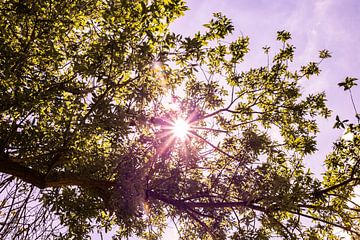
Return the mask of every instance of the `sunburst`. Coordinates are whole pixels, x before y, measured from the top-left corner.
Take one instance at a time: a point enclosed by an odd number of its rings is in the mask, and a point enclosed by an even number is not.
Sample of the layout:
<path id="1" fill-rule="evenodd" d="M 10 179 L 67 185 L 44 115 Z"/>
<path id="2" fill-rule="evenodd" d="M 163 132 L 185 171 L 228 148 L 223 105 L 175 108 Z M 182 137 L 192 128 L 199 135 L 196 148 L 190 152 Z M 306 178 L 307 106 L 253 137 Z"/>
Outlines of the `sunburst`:
<path id="1" fill-rule="evenodd" d="M 185 120 L 181 118 L 179 118 L 175 120 L 172 127 L 172 132 L 175 137 L 181 140 L 185 140 L 188 135 L 190 130 L 190 126 L 188 122 Z"/>

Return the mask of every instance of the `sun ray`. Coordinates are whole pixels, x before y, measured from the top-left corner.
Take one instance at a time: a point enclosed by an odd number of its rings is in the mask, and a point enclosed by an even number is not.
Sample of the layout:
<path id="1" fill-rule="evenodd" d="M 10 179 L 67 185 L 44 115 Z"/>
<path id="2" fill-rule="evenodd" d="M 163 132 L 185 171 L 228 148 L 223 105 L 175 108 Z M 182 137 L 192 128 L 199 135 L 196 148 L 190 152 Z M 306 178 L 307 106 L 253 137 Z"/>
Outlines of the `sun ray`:
<path id="1" fill-rule="evenodd" d="M 163 157 L 167 155 L 168 155 L 170 149 L 175 140 L 175 137 L 173 135 L 169 134 L 168 135 L 169 137 L 164 141 L 161 147 L 159 147 L 158 151 L 158 155 Z"/>

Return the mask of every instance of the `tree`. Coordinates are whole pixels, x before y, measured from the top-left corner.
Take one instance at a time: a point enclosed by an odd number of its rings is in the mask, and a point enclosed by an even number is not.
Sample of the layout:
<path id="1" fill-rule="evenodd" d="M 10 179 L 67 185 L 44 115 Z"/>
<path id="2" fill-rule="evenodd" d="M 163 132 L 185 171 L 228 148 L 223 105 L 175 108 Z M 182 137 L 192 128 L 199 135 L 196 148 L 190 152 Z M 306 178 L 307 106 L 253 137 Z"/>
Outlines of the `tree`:
<path id="1" fill-rule="evenodd" d="M 317 118 L 330 116 L 324 92 L 303 96 L 300 91 L 299 81 L 303 78 L 310 78 L 320 73 L 319 64 L 331 54 L 325 50 L 320 51 L 320 61 L 311 62 L 297 70 L 292 69 L 294 54 L 290 33 L 281 30 L 277 35 L 281 47 L 269 65 L 239 72 L 238 68 L 248 50 L 249 38 L 242 36 L 229 44 L 224 40 L 234 29 L 229 19 L 219 13 L 205 26 L 206 31 L 185 38 L 170 31 L 167 25 L 186 11 L 185 3 L 180 0 L 144 1 L 106 0 L 66 0 L 62 1 L 42 0 L 8 0 L 1 3 L 0 28 L 1 117 L 0 128 L 0 170 L 1 174 L 0 235 L 2 239 L 87 239 L 92 231 L 110 231 L 113 227 L 117 229 L 114 240 L 136 235 L 149 239 L 158 239 L 170 219 L 175 224 L 182 239 L 266 239 L 277 236 L 287 239 L 335 239 L 334 228 L 339 228 L 355 237 L 360 236 L 359 221 L 360 206 L 352 201 L 355 186 L 360 183 L 359 158 L 360 124 L 338 118 L 334 127 L 345 129 L 351 138 L 341 139 L 334 144 L 334 149 L 325 160 L 327 169 L 323 180 L 317 179 L 303 164 L 304 157 L 316 151 Z M 350 92 L 357 79 L 349 77 L 339 85 Z M 182 136 L 176 134 L 179 121 L 182 125 Z M 269 54 L 269 48 L 265 47 L 265 56 Z M 279 133 L 275 138 L 270 132 Z"/>

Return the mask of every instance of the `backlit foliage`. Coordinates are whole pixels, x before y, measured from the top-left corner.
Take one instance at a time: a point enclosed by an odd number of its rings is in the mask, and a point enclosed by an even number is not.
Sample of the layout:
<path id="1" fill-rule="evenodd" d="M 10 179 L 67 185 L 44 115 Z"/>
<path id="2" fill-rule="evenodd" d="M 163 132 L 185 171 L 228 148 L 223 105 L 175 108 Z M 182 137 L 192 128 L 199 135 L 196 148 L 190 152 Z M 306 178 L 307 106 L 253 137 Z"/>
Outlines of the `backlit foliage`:
<path id="1" fill-rule="evenodd" d="M 300 81 L 305 78 L 311 79 L 320 73 L 319 62 L 331 56 L 327 50 L 320 51 L 319 58 L 295 70 L 292 61 L 296 58 L 290 32 L 282 31 L 277 32 L 278 47 L 264 47 L 264 60 L 274 51 L 273 59 L 267 65 L 242 71 L 238 70 L 248 52 L 249 37 L 241 36 L 229 43 L 226 39 L 234 30 L 231 20 L 219 13 L 194 36 L 184 37 L 168 30 L 169 24 L 188 9 L 182 0 L 142 0 L 136 1 L 114 0 L 29 0 L 5 0 L 0 3 L 0 220 L 0 239 L 89 239 L 92 234 L 112 231 L 114 240 L 136 235 L 148 239 L 159 239 L 170 220 L 177 227 L 181 239 L 269 239 L 276 236 L 285 239 L 336 239 L 334 232 L 335 227 L 359 238 L 358 222 L 360 206 L 351 201 L 354 196 L 354 187 L 360 183 L 360 141 L 359 126 L 337 117 L 335 127 L 345 129 L 353 138 L 339 140 L 325 161 L 326 171 L 323 179 L 319 180 L 303 164 L 303 158 L 317 150 L 316 135 L 318 131 L 316 119 L 320 117 L 329 118 L 331 111 L 325 106 L 326 98 L 323 92 L 303 95 L 300 89 Z M 180 117 L 189 124 L 188 134 L 182 139 L 174 136 L 173 125 Z M 340 84 L 346 91 L 355 85 L 356 78 L 349 78 Z"/>

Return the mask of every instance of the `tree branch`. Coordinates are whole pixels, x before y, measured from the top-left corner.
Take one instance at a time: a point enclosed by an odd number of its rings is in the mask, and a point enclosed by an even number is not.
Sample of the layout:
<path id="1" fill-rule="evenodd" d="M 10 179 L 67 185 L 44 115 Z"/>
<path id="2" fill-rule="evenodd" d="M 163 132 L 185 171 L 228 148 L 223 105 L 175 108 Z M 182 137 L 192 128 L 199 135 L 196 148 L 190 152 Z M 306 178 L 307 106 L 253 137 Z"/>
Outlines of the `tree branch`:
<path id="1" fill-rule="evenodd" d="M 148 191 L 147 192 L 147 196 L 154 199 L 159 200 L 163 202 L 174 206 L 181 209 L 182 208 L 208 208 L 212 209 L 217 208 L 225 208 L 240 207 L 244 207 L 263 212 L 266 212 L 266 209 L 263 207 L 249 203 L 248 201 L 232 202 L 193 202 L 189 201 L 172 199 L 165 196 L 156 192 L 150 190 Z"/>
<path id="2" fill-rule="evenodd" d="M 95 188 L 106 189 L 114 185 L 109 181 L 93 179 L 89 178 L 82 177 L 78 175 L 69 175 L 65 176 L 49 175 L 44 174 L 15 162 L 4 160 L 0 162 L 0 172 L 4 173 L 9 174 L 20 179 L 25 182 L 42 189 L 50 187 L 74 186 L 78 186 L 91 188 Z"/>
<path id="3" fill-rule="evenodd" d="M 207 224 L 202 221 L 194 214 L 190 211 L 185 209 L 186 213 L 188 213 L 191 218 L 192 218 L 202 226 L 207 233 L 209 233 L 209 235 L 213 238 L 211 239 L 216 239 L 216 237 L 212 230 L 207 225 Z"/>
<path id="4" fill-rule="evenodd" d="M 332 226 L 337 227 L 345 231 L 350 232 L 357 235 L 358 236 L 360 236 L 359 232 L 353 230 L 349 227 L 344 226 L 337 223 L 333 222 L 323 219 L 313 216 L 299 212 L 300 211 L 284 210 L 290 213 L 304 217 L 317 221 L 327 224 Z"/>
<path id="5" fill-rule="evenodd" d="M 338 188 L 346 185 L 353 181 L 360 181 L 360 178 L 354 178 L 352 177 L 348 179 L 343 181 L 344 182 L 341 182 L 337 184 L 324 189 L 316 191 L 314 193 L 315 196 L 318 197 L 324 194 L 328 194 L 327 193 Z"/>

